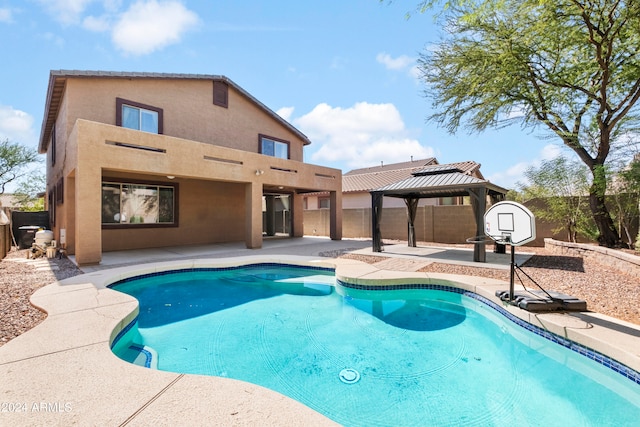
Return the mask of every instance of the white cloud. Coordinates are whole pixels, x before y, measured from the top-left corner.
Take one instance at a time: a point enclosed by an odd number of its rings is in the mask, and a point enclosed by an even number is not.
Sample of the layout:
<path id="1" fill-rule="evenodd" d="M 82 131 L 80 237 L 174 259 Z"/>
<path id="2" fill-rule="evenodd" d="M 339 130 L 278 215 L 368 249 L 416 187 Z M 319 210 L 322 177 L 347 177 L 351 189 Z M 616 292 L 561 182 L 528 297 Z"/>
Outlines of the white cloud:
<path id="1" fill-rule="evenodd" d="M 12 10 L 8 8 L 0 8 L 0 22 L 3 22 L 8 23 L 12 22 Z"/>
<path id="2" fill-rule="evenodd" d="M 384 65 L 386 69 L 394 71 L 406 71 L 408 75 L 417 80 L 421 77 L 421 73 L 416 62 L 416 58 L 405 55 L 401 55 L 395 58 L 383 51 L 376 56 L 376 61 L 379 63 Z"/>
<path id="3" fill-rule="evenodd" d="M 122 0 L 102 0 L 102 2 L 104 9 L 108 12 L 113 13 L 117 12 L 120 8 L 122 4 Z"/>
<path id="4" fill-rule="evenodd" d="M 551 160 L 564 155 L 563 149 L 561 146 L 554 144 L 549 144 L 544 147 L 540 153 L 540 159 L 535 162 L 536 167 L 537 165 L 538 167 L 542 160 Z"/>
<path id="5" fill-rule="evenodd" d="M 530 167 L 539 167 L 542 161 L 552 160 L 563 155 L 563 151 L 560 146 L 553 144 L 548 144 L 541 150 L 537 157 L 527 162 L 521 162 L 511 166 L 506 170 L 492 174 L 492 175 L 486 178 L 495 184 L 508 189 L 515 189 L 517 184 L 520 183 L 526 185 L 528 182 L 524 176 L 524 172 Z"/>
<path id="6" fill-rule="evenodd" d="M 38 0 L 53 18 L 64 25 L 68 25 L 77 23 L 86 9 L 94 0 Z"/>
<path id="7" fill-rule="evenodd" d="M 277 114 L 285 120 L 290 121 L 294 110 L 294 107 L 282 107 L 276 111 L 276 115 Z"/>
<path id="8" fill-rule="evenodd" d="M 47 32 L 41 35 L 41 36 L 45 41 L 49 42 L 58 47 L 63 47 L 65 43 L 64 39 L 61 37 L 55 34 L 50 32 Z"/>
<path id="9" fill-rule="evenodd" d="M 321 147 L 311 155 L 313 162 L 344 162 L 350 169 L 380 164 L 381 160 L 385 164 L 410 160 L 411 156 L 415 158 L 430 157 L 434 155 L 434 150 L 409 137 L 399 112 L 393 104 L 373 104 L 361 102 L 349 108 L 332 107 L 324 103 L 316 106 L 312 111 L 293 121 L 314 143 Z"/>
<path id="10" fill-rule="evenodd" d="M 423 73 L 417 65 L 414 65 L 409 69 L 408 74 L 413 78 L 417 80 L 419 80 L 423 75 Z"/>
<path id="11" fill-rule="evenodd" d="M 105 32 L 110 29 L 110 25 L 109 16 L 104 15 L 100 17 L 89 16 L 85 17 L 82 23 L 82 27 L 87 30 L 95 32 Z"/>
<path id="12" fill-rule="evenodd" d="M 128 54 L 139 55 L 149 54 L 168 45 L 179 42 L 184 33 L 191 29 L 199 23 L 199 18 L 195 13 L 189 10 L 179 1 L 169 1 L 143 0 L 135 3 L 125 12 L 121 15 L 119 20 L 113 27 L 112 40 L 116 47 Z"/>
<path id="13" fill-rule="evenodd" d="M 26 145 L 33 146 L 37 145 L 37 139 L 36 134 L 33 128 L 34 118 L 27 113 L 20 110 L 17 110 L 10 106 L 0 105 L 0 140 L 8 139 L 12 142 L 17 142 Z"/>
<path id="14" fill-rule="evenodd" d="M 404 55 L 394 58 L 390 54 L 384 53 L 379 53 L 376 57 L 377 62 L 383 64 L 387 69 L 394 70 L 403 70 L 411 67 L 415 62 L 415 58 Z"/>
<path id="15" fill-rule="evenodd" d="M 181 0 L 138 0 L 129 5 L 127 10 L 120 12 L 123 0 L 38 0 L 55 19 L 65 25 L 72 25 L 79 24 L 83 29 L 93 32 L 111 32 L 111 38 L 116 48 L 127 54 L 140 55 L 148 54 L 171 44 L 179 42 L 185 32 L 197 25 L 200 21 L 195 13 L 187 9 Z M 87 13 L 93 3 L 99 3 L 103 9 L 91 8 L 92 14 Z"/>

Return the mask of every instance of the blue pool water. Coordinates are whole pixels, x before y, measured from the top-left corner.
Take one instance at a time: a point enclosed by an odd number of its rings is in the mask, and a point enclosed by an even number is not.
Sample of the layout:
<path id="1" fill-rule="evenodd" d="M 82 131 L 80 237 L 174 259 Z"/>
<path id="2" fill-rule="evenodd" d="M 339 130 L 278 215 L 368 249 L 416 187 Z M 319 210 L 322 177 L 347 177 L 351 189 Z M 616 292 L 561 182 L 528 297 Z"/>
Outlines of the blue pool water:
<path id="1" fill-rule="evenodd" d="M 220 270 L 178 272 L 129 280 L 112 287 L 139 299 L 140 311 L 136 325 L 114 343 L 113 351 L 125 360 L 155 366 L 160 370 L 235 378 L 264 386 L 299 401 L 346 426 L 440 426 L 444 425 L 629 426 L 640 423 L 640 386 L 596 362 L 521 328 L 481 301 L 459 293 L 437 290 L 412 289 L 379 291 L 350 289 L 334 285 L 333 271 L 282 266 L 260 265 Z"/>

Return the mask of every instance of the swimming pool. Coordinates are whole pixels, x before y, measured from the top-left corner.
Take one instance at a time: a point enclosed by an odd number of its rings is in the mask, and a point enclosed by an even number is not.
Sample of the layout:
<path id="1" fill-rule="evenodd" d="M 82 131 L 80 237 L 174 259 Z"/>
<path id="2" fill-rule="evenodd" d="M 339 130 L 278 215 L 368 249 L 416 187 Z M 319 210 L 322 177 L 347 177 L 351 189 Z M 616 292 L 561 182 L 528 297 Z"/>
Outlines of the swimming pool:
<path id="1" fill-rule="evenodd" d="M 230 377 L 265 386 L 295 399 L 345 425 L 630 425 L 640 419 L 640 386 L 598 363 L 521 327 L 480 296 L 453 287 L 411 284 L 355 289 L 344 283 L 334 284 L 333 270 L 261 264 L 232 268 L 167 272 L 129 279 L 111 287 L 136 297 L 140 303 L 139 317 L 113 341 L 113 351 L 122 358 L 168 371 Z"/>

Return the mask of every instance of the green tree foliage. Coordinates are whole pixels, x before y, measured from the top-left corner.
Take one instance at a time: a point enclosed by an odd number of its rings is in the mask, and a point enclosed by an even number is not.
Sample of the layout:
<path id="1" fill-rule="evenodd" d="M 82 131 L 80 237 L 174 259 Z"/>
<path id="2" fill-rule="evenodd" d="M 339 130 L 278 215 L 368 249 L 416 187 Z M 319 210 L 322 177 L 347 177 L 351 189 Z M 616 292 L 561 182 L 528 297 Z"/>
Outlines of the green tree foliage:
<path id="1" fill-rule="evenodd" d="M 446 19 L 444 28 L 449 35 L 435 47 L 431 47 L 421 54 L 419 65 L 427 86 L 426 95 L 431 98 L 436 112 L 429 118 L 453 133 L 462 127 L 475 132 L 519 122 L 526 128 L 539 128 L 560 139 L 590 171 L 589 206 L 599 233 L 598 240 L 602 245 L 617 246 L 620 241 L 610 213 L 605 203 L 608 179 L 606 168 L 607 158 L 626 131 L 636 127 L 639 120 L 637 102 L 640 97 L 640 2 L 619 0 L 463 0 L 440 2 L 436 0 L 428 0 L 420 3 L 422 11 L 442 4 L 440 19 Z"/>
<path id="2" fill-rule="evenodd" d="M 43 194 L 46 190 L 46 177 L 44 174 L 36 172 L 21 181 L 14 193 L 13 198 L 18 209 L 22 211 L 44 211 L 44 198 Z"/>
<path id="3" fill-rule="evenodd" d="M 38 160 L 38 154 L 36 150 L 28 148 L 17 143 L 13 143 L 6 139 L 0 142 L 0 194 L 4 194 L 6 185 L 19 179 L 28 174 L 28 166 Z"/>
<path id="4" fill-rule="evenodd" d="M 524 174 L 530 184 L 518 184 L 520 191 L 518 198 L 523 202 L 534 200 L 544 203 L 542 205 L 532 204 L 528 206 L 538 218 L 562 225 L 553 231 L 558 232 L 563 229 L 566 231 L 568 241 L 577 242 L 578 233 L 590 239 L 597 237 L 597 231 L 591 217 L 588 213 L 588 206 L 589 172 L 586 166 L 576 161 L 570 161 L 563 157 L 558 157 L 552 160 L 543 161 L 539 167 L 529 167 Z"/>
<path id="5" fill-rule="evenodd" d="M 640 235 L 633 237 L 630 230 L 640 214 L 640 159 L 635 158 L 628 166 L 617 174 L 617 179 L 614 191 L 611 192 L 611 197 L 615 203 L 616 211 L 616 216 L 626 238 L 626 241 L 629 246 L 640 250 Z"/>

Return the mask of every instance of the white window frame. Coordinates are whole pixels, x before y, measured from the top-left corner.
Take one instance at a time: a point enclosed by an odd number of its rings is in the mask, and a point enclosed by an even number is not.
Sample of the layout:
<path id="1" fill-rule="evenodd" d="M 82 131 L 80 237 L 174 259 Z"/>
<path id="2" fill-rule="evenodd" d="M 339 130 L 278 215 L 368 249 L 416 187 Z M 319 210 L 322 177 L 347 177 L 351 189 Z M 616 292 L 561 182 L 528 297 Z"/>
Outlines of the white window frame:
<path id="1" fill-rule="evenodd" d="M 264 135 L 259 135 L 260 151 L 261 154 L 267 155 L 278 158 L 285 159 L 290 159 L 290 146 L 289 142 L 275 138 Z M 271 145 L 272 149 L 267 146 Z"/>

